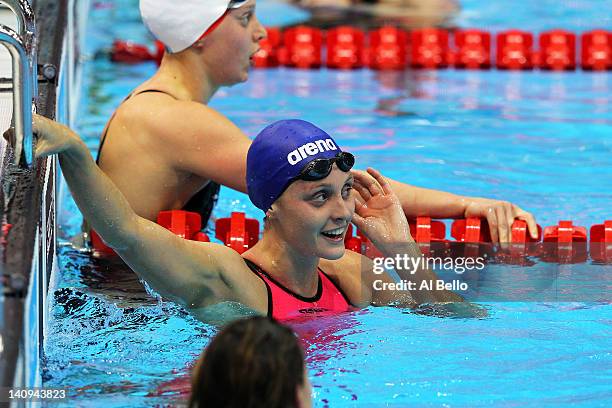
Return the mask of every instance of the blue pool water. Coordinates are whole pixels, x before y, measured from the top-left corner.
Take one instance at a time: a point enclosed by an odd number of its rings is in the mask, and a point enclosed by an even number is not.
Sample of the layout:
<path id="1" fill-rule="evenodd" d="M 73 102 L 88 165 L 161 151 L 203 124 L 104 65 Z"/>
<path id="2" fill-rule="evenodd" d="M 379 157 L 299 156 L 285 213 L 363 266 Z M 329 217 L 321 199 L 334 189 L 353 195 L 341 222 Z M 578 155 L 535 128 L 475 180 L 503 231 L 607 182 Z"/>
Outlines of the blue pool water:
<path id="1" fill-rule="evenodd" d="M 251 136 L 273 120 L 294 117 L 310 120 L 332 133 L 344 148 L 356 153 L 358 167 L 375 166 L 388 176 L 413 184 L 464 194 L 510 200 L 533 212 L 541 225 L 551 225 L 564 218 L 586 227 L 612 217 L 612 117 L 610 105 L 612 77 L 610 73 L 475 72 L 454 70 L 383 73 L 364 70 L 350 72 L 278 70 L 253 71 L 247 83 L 219 91 L 212 104 Z M 588 263 L 571 266 L 540 263 L 526 267 L 489 266 L 489 275 L 510 283 L 513 277 L 534 275 L 547 268 L 564 277 L 587 277 L 598 283 L 606 295 L 571 302 L 488 302 L 486 318 L 431 317 L 391 308 L 371 308 L 346 315 L 298 323 L 293 326 L 304 341 L 316 407 L 494 406 L 612 406 L 611 267 Z M 67 245 L 60 252 L 61 276 L 54 282 L 49 329 L 46 338 L 45 385 L 71 387 L 74 406 L 141 407 L 179 403 L 185 399 L 189 367 L 217 329 L 198 322 L 181 309 L 147 294 L 133 274 L 106 261 L 94 260 Z M 99 52 L 116 38 L 149 41 L 138 19 L 137 2 L 95 2 L 90 18 L 88 50 L 93 59 L 86 64 L 84 98 L 77 128 L 93 151 L 97 147 L 99 134 L 114 108 L 131 89 L 154 72 L 152 63 L 137 66 L 113 65 Z M 498 30 L 517 26 L 538 32 L 555 26 L 580 31 L 597 27 L 610 28 L 611 1 L 512 1 L 512 14 L 499 2 L 466 0 L 457 24 Z M 224 216 L 235 209 L 260 220 L 262 216 L 243 195 L 224 188 L 215 215 Z M 61 235 L 66 241 L 78 231 L 81 219 L 69 195 L 63 197 L 60 211 Z M 263 22 L 302 19 L 303 13 L 260 1 Z"/>

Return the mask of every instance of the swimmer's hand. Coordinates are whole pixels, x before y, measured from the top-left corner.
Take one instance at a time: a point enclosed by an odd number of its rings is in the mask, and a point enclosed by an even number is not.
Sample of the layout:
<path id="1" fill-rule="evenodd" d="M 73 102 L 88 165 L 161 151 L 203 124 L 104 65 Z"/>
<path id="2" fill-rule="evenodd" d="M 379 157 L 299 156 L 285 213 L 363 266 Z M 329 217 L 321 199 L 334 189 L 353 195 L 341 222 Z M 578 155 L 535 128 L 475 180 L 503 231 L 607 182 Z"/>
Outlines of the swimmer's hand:
<path id="1" fill-rule="evenodd" d="M 59 123 L 46 118 L 46 117 L 34 114 L 33 117 L 33 133 L 37 135 L 37 140 L 35 152 L 35 156 L 38 158 L 67 151 L 83 144 L 79 136 L 67 127 Z"/>
<path id="2" fill-rule="evenodd" d="M 505 244 L 511 242 L 511 231 L 512 225 L 515 219 L 524 220 L 527 224 L 530 236 L 535 239 L 538 233 L 536 221 L 532 214 L 509 202 L 483 198 L 466 198 L 464 216 L 466 218 L 471 217 L 486 218 L 493 242 Z"/>
<path id="3" fill-rule="evenodd" d="M 409 225 L 399 199 L 392 189 L 388 181 L 376 169 L 368 168 L 367 173 L 355 171 L 352 172 L 355 181 L 353 186 L 355 193 L 355 213 L 352 221 L 372 242 L 378 249 L 384 252 L 386 248 L 394 247 L 399 244 L 413 243 L 414 241 L 410 234 Z"/>

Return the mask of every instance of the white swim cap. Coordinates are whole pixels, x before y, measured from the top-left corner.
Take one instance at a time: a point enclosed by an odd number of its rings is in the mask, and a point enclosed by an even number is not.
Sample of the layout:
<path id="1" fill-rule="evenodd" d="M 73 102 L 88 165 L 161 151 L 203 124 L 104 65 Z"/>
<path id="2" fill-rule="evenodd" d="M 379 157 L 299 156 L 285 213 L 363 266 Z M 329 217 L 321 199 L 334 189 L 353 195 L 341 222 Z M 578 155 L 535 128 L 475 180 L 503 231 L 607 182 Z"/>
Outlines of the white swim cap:
<path id="1" fill-rule="evenodd" d="M 179 52 L 191 46 L 198 40 L 225 14 L 227 10 L 237 8 L 245 4 L 249 0 L 174 0 L 140 0 L 140 10 L 143 22 L 152 34 L 160 41 L 173 53 Z"/>

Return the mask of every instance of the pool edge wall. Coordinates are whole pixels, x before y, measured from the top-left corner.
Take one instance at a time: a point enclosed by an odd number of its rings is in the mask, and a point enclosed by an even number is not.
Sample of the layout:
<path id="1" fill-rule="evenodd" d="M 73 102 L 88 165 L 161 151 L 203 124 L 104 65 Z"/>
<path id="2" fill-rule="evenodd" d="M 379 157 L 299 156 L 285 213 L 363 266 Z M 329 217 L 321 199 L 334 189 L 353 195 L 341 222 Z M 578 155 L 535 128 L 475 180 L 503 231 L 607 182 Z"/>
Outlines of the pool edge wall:
<path id="1" fill-rule="evenodd" d="M 34 387 L 42 385 L 42 366 L 44 337 L 48 310 L 47 295 L 52 276 L 57 270 L 56 213 L 56 200 L 58 169 L 56 157 L 37 160 L 31 169 L 23 169 L 12 164 L 12 149 L 6 149 L 2 158 L 2 188 L 0 192 L 0 218 L 3 228 L 10 227 L 5 237 L 5 243 L 0 245 L 0 270 L 3 276 L 0 295 L 0 387 Z M 89 7 L 89 0 L 39 0 L 33 2 L 36 17 L 38 45 L 38 64 L 54 70 L 56 74 L 44 79 L 39 74 L 37 113 L 72 126 L 79 97 L 80 83 L 80 46 Z M 10 406 L 27 406 L 14 403 Z"/>

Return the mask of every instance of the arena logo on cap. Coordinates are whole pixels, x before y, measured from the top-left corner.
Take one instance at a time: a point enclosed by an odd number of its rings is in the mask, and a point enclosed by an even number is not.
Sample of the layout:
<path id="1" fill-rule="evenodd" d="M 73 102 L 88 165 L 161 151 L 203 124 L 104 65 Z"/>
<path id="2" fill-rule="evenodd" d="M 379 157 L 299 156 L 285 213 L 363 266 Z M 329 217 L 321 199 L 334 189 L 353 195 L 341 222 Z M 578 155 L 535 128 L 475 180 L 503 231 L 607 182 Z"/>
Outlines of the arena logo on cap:
<path id="1" fill-rule="evenodd" d="M 295 149 L 288 154 L 287 157 L 288 162 L 293 166 L 309 156 L 315 155 L 321 152 L 332 150 L 339 150 L 332 139 L 328 138 L 329 139 L 321 139 L 311 142 L 305 144 Z"/>

